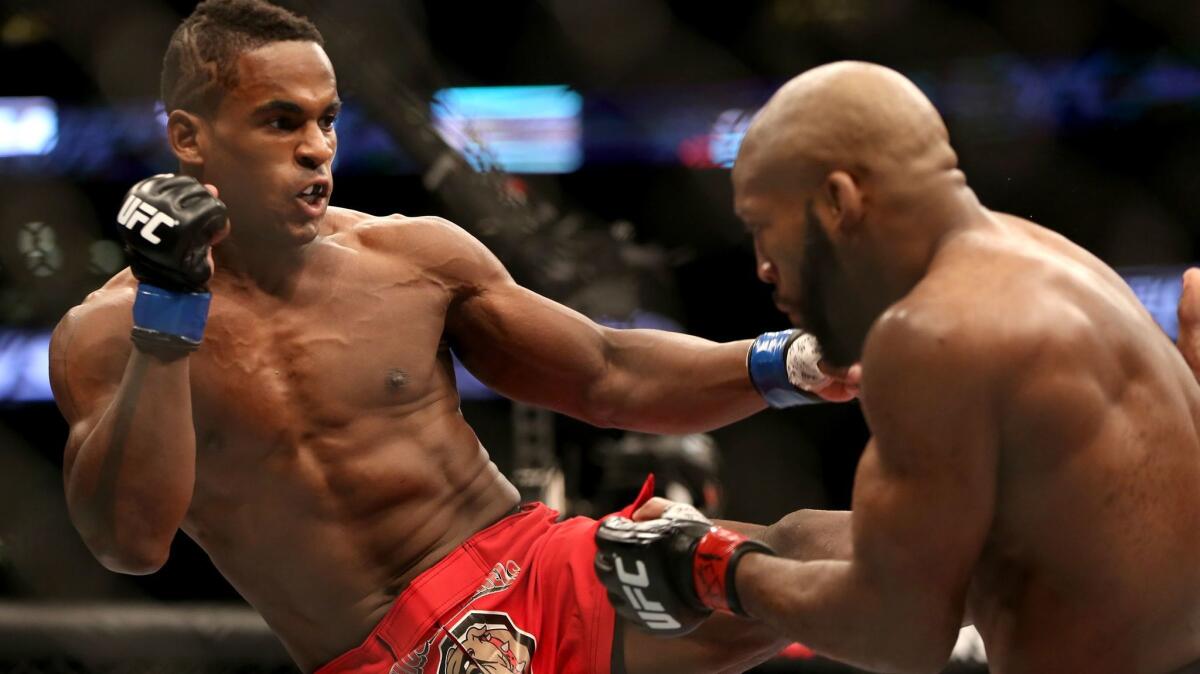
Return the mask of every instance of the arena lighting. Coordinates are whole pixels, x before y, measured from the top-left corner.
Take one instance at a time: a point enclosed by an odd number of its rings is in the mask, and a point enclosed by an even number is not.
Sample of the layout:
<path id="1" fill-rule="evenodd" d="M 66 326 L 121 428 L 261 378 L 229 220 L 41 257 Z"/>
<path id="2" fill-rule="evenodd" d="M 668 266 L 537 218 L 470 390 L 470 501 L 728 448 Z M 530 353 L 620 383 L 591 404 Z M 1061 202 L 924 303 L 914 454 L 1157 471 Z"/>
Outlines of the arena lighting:
<path id="1" fill-rule="evenodd" d="M 9 157 L 48 154 L 56 147 L 58 136 L 58 118 L 56 105 L 51 99 L 43 97 L 0 97 L 0 157 Z"/>
<path id="2" fill-rule="evenodd" d="M 1176 267 L 1143 267 L 1118 270 L 1156 322 L 1173 341 L 1178 339 L 1178 323 L 1177 308 L 1182 290 L 1182 275 L 1187 266 Z"/>
<path id="3" fill-rule="evenodd" d="M 756 111 L 743 109 L 729 109 L 720 113 L 714 123 L 709 136 L 709 153 L 712 164 L 726 168 L 732 168 L 742 141 Z"/>
<path id="4" fill-rule="evenodd" d="M 0 402 L 35 402 L 48 401 L 52 399 L 48 373 L 50 331 L 27 331 L 7 329 L 0 331 Z"/>
<path id="5" fill-rule="evenodd" d="M 476 169 L 482 170 L 494 165 L 512 173 L 565 173 L 575 171 L 582 163 L 582 96 L 565 85 L 454 88 L 444 89 L 435 93 L 432 108 L 435 128 L 450 146 L 462 153 Z"/>
<path id="6" fill-rule="evenodd" d="M 515 172 L 572 171 L 584 160 L 598 165 L 608 163 L 681 164 L 701 170 L 730 164 L 751 114 L 768 98 L 778 83 L 745 81 L 659 87 L 650 90 L 610 91 L 590 97 L 586 111 L 580 94 L 564 86 L 443 89 L 433 106 L 441 131 L 479 167 L 510 163 Z M 1161 55 L 1149 63 L 1103 54 L 1078 60 L 1033 62 L 1002 54 L 987 58 L 962 61 L 948 71 L 908 73 L 958 127 L 980 127 L 1012 139 L 1031 132 L 1071 133 L 1101 124 L 1126 124 L 1141 120 L 1161 106 L 1200 105 L 1200 66 L 1179 58 Z M 57 107 L 52 131 L 40 134 L 14 133 L 15 127 L 31 128 L 51 117 L 36 111 L 28 122 L 13 101 L 46 99 L 0 99 L 0 146 L 15 137 L 45 155 L 3 160 L 13 151 L 0 147 L 0 175 L 50 174 L 133 181 L 148 171 L 169 170 L 175 163 L 163 141 L 166 116 L 159 111 L 154 122 L 148 116 L 157 110 L 153 101 L 133 100 L 106 106 Z M 373 175 L 413 173 L 417 168 L 380 125 L 349 101 L 339 118 L 338 172 Z M 498 126 L 509 145 L 496 143 L 491 155 L 470 143 L 466 126 L 485 139 L 487 128 Z M 144 166 L 128 161 L 133 154 Z"/>

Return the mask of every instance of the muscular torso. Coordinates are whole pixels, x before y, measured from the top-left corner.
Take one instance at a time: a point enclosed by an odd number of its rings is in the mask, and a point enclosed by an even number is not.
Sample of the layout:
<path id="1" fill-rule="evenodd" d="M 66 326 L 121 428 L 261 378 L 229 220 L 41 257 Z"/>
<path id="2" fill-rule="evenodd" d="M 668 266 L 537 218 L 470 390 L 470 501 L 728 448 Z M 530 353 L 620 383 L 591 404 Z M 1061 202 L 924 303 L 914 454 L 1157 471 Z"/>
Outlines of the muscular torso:
<path id="1" fill-rule="evenodd" d="M 499 519 L 517 504 L 518 493 L 497 470 L 462 417 L 444 330 L 458 291 L 442 272 L 456 253 L 438 244 L 436 226 L 389 224 L 400 245 L 378 246 L 365 215 L 332 208 L 327 216 L 332 232 L 312 243 L 292 285 L 274 295 L 217 274 L 211 284 L 213 299 L 203 347 L 189 358 L 196 439 L 196 481 L 183 529 L 208 552 L 218 568 L 269 623 L 304 669 L 311 669 L 359 644 L 407 583 L 476 531 Z M 128 312 L 133 293 L 111 311 Z M 112 284 L 134 287 L 127 273 Z"/>
<path id="2" fill-rule="evenodd" d="M 930 273 L 945 285 L 972 288 L 998 317 L 995 330 L 1012 330 L 1015 339 L 1026 329 L 1068 336 L 1030 349 L 997 396 L 1001 426 L 993 523 L 972 581 L 967 608 L 985 640 L 992 672 L 1132 672 L 1162 674 L 1200 658 L 1200 499 L 1200 451 L 1196 423 L 1200 416 L 1200 390 L 1179 354 L 1117 276 L 1090 255 L 1060 237 L 1013 217 L 996 215 L 1003 235 L 966 236 Z"/>

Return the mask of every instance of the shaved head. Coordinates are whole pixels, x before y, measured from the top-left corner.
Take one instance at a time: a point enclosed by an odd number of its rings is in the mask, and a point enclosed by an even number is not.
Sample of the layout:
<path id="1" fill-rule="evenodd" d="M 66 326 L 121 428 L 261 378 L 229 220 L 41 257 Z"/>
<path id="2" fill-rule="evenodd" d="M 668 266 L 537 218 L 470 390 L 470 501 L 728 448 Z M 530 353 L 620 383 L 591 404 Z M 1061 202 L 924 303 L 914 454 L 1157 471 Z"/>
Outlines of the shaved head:
<path id="1" fill-rule="evenodd" d="M 891 170 L 932 155 L 943 161 L 955 162 L 945 125 L 934 106 L 910 80 L 890 68 L 862 62 L 838 62 L 809 70 L 786 83 L 756 116 L 743 141 L 735 168 L 735 180 L 786 179 L 818 180 L 833 170 L 844 170 L 860 177 Z"/>
<path id="2" fill-rule="evenodd" d="M 941 116 L 920 89 L 898 72 L 882 66 L 860 62 L 839 62 L 815 68 L 795 77 L 774 94 L 749 126 L 733 169 L 735 208 L 754 239 L 759 279 L 775 287 L 775 303 L 797 325 L 817 336 L 829 361 L 846 366 L 857 360 L 865 336 L 876 316 L 922 275 L 936 242 L 975 201 L 960 170 Z"/>

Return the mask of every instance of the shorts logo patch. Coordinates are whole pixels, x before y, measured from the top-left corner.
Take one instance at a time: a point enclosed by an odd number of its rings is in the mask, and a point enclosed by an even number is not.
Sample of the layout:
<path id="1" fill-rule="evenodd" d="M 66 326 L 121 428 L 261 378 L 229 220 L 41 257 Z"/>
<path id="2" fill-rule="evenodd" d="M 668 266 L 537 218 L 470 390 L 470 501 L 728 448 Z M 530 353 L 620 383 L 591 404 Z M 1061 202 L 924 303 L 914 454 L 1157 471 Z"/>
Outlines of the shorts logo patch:
<path id="1" fill-rule="evenodd" d="M 440 659 L 438 674 L 531 674 L 531 663 L 536 647 L 536 639 L 516 626 L 507 613 L 492 611 L 471 611 L 455 624 L 439 643 Z"/>

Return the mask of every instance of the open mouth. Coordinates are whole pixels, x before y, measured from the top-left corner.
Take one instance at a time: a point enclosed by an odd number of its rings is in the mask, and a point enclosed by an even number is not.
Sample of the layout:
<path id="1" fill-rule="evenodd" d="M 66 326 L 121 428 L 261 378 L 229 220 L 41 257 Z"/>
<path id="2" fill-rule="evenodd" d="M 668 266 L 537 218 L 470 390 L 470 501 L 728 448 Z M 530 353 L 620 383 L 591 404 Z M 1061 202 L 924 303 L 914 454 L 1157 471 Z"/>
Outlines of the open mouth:
<path id="1" fill-rule="evenodd" d="M 327 197 L 328 187 L 323 183 L 314 183 L 301 192 L 297 194 L 297 198 L 312 206 L 320 205 Z"/>

